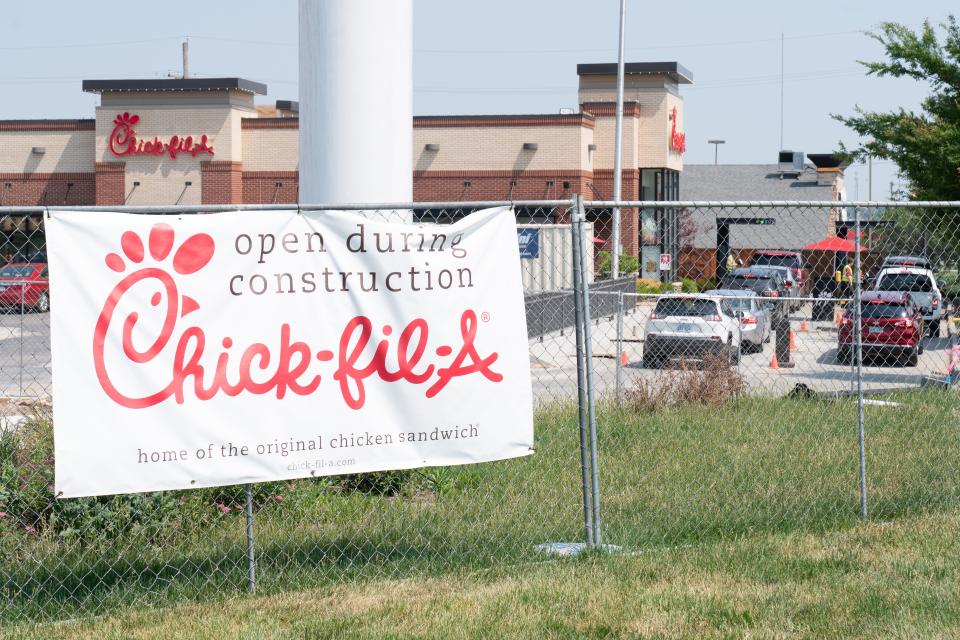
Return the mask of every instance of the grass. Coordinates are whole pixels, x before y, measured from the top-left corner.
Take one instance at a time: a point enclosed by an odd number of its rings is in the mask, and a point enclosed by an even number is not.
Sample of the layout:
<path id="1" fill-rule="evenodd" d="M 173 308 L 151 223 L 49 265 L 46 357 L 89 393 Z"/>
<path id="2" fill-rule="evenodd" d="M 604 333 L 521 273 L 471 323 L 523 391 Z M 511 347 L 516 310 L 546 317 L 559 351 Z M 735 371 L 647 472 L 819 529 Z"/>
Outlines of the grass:
<path id="1" fill-rule="evenodd" d="M 711 408 L 688 405 L 647 413 L 603 407 L 598 419 L 605 542 L 653 554 L 668 563 L 688 556 L 658 549 L 693 544 L 702 549 L 737 549 L 738 541 L 779 534 L 841 532 L 859 522 L 858 457 L 855 405 L 849 401 L 790 400 L 748 398 Z M 542 559 L 532 548 L 541 542 L 582 539 L 578 425 L 575 409 L 553 408 L 537 415 L 537 454 L 524 459 L 443 470 L 433 477 L 437 489 L 388 498 L 338 491 L 322 480 L 297 482 L 286 488 L 283 501 L 264 504 L 256 519 L 259 589 L 268 602 L 283 603 L 286 592 L 322 589 L 358 597 L 396 588 L 417 592 L 417 585 L 439 585 L 440 590 L 474 587 L 476 571 L 491 571 L 513 585 Z M 70 619 L 98 613 L 122 617 L 146 607 L 164 607 L 192 601 L 209 603 L 204 610 L 230 609 L 246 587 L 244 523 L 241 513 L 178 522 L 159 544 L 124 537 L 96 547 L 67 544 L 45 535 L 0 536 L 0 627 L 20 621 Z M 960 414 L 954 394 L 900 394 L 898 407 L 865 407 L 871 518 L 882 520 L 953 510 L 960 502 Z M 574 565 L 601 582 L 622 560 L 610 565 L 608 559 L 536 568 L 545 591 L 553 573 Z M 643 556 L 627 561 L 633 568 L 647 562 Z M 511 564 L 527 568 L 500 574 Z M 256 611 L 244 610 L 243 618 L 256 618 Z"/>
<path id="2" fill-rule="evenodd" d="M 466 575 L 378 581 L 119 615 L 84 622 L 11 627 L 10 637 L 123 639 L 292 638 L 693 638 L 956 637 L 960 632 L 960 549 L 960 515 L 936 514 L 902 519 L 891 523 L 865 523 L 829 533 L 773 533 L 629 555 L 598 555 L 515 567 L 502 567 Z"/>

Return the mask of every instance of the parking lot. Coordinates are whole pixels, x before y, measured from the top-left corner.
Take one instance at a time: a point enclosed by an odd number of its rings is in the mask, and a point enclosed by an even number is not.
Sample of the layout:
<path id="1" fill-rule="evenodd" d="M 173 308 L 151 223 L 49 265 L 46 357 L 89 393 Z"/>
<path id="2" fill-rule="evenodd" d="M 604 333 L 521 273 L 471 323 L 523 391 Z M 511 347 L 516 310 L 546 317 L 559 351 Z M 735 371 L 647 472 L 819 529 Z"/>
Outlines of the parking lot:
<path id="1" fill-rule="evenodd" d="M 801 383 L 816 392 L 843 392 L 851 390 L 851 366 L 837 360 L 837 331 L 833 322 L 811 322 L 809 303 L 790 315 L 796 349 L 791 355 L 794 367 L 770 368 L 774 342 L 765 345 L 762 352 L 742 355 L 738 368 L 746 382 L 750 393 L 784 395 Z M 49 314 L 27 313 L 8 313 L 0 316 L 0 395 L 7 397 L 43 397 L 51 394 L 51 376 Z M 535 401 L 539 404 L 576 399 L 576 343 L 572 328 L 529 341 Z M 863 384 L 866 391 L 919 387 L 923 378 L 944 375 L 949 362 L 948 348 L 956 341 L 953 325 L 945 323 L 942 338 L 926 338 L 918 365 L 914 367 L 864 359 Z M 627 362 L 621 371 L 622 383 L 626 389 L 640 377 L 663 375 L 663 370 L 651 370 L 643 366 L 643 329 L 653 301 L 641 300 L 636 308 L 624 315 L 622 351 Z M 595 383 L 600 394 L 612 394 L 616 386 L 616 369 L 623 356 L 616 353 L 616 318 L 604 317 L 591 325 Z M 808 321 L 806 331 L 800 330 L 804 319 Z"/>
<path id="2" fill-rule="evenodd" d="M 773 339 L 759 353 L 743 354 L 737 367 L 744 379 L 750 394 L 785 395 L 802 383 L 813 392 L 844 393 L 851 390 L 854 378 L 850 364 L 842 364 L 837 357 L 837 329 L 832 321 L 811 322 L 811 306 L 807 302 L 789 316 L 796 350 L 791 353 L 792 368 L 780 365 L 775 369 L 770 367 L 774 349 Z M 595 321 L 591 326 L 595 383 L 599 394 L 613 394 L 616 386 L 616 370 L 625 353 L 626 365 L 621 365 L 622 388 L 627 389 L 641 377 L 650 378 L 669 374 L 669 368 L 653 370 L 643 365 L 643 341 L 644 325 L 653 306 L 653 300 L 639 300 L 637 307 L 624 315 L 622 348 L 619 354 L 616 345 L 616 318 L 606 317 Z M 924 378 L 943 376 L 949 363 L 948 349 L 956 342 L 953 325 L 944 323 L 942 338 L 924 338 L 924 351 L 916 366 L 906 366 L 904 362 L 884 362 L 882 358 L 864 359 L 863 388 L 868 392 L 919 387 Z M 541 403 L 556 399 L 576 397 L 576 341 L 570 331 L 531 340 L 530 349 L 535 398 Z M 801 330 L 806 319 L 806 331 Z"/>

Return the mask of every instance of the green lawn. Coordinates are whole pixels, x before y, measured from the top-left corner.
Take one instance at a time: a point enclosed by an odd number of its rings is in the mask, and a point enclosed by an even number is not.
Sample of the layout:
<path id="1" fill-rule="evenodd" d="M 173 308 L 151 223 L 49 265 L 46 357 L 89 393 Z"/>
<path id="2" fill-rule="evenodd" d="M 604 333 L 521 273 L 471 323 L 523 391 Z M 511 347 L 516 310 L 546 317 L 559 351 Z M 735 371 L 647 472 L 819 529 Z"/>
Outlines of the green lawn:
<path id="1" fill-rule="evenodd" d="M 851 401 L 750 399 L 711 408 L 686 406 L 649 413 L 603 409 L 598 418 L 605 542 L 652 555 L 533 567 L 544 559 L 532 548 L 543 542 L 581 539 L 583 534 L 576 410 L 560 408 L 538 414 L 536 454 L 524 459 L 428 472 L 399 495 L 386 497 L 345 490 L 327 480 L 308 480 L 272 488 L 283 500 L 264 495 L 256 519 L 259 592 L 279 608 L 287 593 L 321 588 L 363 599 L 398 588 L 422 594 L 421 585 L 439 584 L 442 591 L 486 589 L 483 574 L 518 598 L 528 574 L 540 576 L 539 591 L 546 593 L 553 577 L 584 572 L 583 581 L 626 580 L 625 575 L 646 576 L 648 557 L 660 564 L 706 562 L 717 549 L 716 570 L 731 571 L 722 558 L 777 555 L 779 545 L 814 544 L 820 537 L 771 537 L 777 534 L 841 532 L 859 523 L 856 409 Z M 241 607 L 240 618 L 256 625 L 256 607 L 227 603 L 246 594 L 244 520 L 241 512 L 220 513 L 205 493 L 185 493 L 183 506 L 154 530 L 136 529 L 93 543 L 64 540 L 48 532 L 28 533 L 0 528 L 0 625 L 26 620 L 61 620 L 99 614 L 122 617 L 147 608 L 205 602 L 211 611 Z M 955 394 L 915 393 L 897 396 L 900 406 L 867 406 L 866 421 L 871 518 L 875 521 L 954 512 L 960 502 L 960 414 Z M 527 595 L 533 606 L 550 608 L 549 599 Z M 695 544 L 696 552 L 661 550 Z M 632 603 L 621 615 L 640 615 Z M 673 569 L 660 567 L 655 576 L 668 575 Z"/>
<path id="2" fill-rule="evenodd" d="M 769 533 L 732 541 L 713 541 L 694 546 L 623 555 L 586 557 L 480 571 L 465 575 L 349 584 L 254 598 L 243 598 L 119 615 L 81 623 L 45 624 L 8 630 L 11 637 L 120 639 L 133 638 L 197 639 L 210 638 L 696 638 L 957 637 L 960 633 L 960 516 L 939 514 L 905 518 L 889 523 L 866 523 L 827 533 Z"/>

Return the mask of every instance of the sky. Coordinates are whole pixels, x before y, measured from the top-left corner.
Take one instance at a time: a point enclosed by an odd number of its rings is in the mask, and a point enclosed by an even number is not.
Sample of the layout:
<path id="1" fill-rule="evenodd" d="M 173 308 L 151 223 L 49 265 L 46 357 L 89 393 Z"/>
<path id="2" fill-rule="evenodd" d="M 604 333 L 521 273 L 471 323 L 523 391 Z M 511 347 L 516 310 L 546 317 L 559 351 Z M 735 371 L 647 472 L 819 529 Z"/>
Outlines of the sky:
<path id="1" fill-rule="evenodd" d="M 780 145 L 781 77 L 781 37 L 783 33 L 783 148 L 819 154 L 836 150 L 840 141 L 855 146 L 858 138 L 830 115 L 852 113 L 856 105 L 868 110 L 917 109 L 930 87 L 910 80 L 867 77 L 859 61 L 882 60 L 882 47 L 864 33 L 889 20 L 917 28 L 926 20 L 937 23 L 958 6 L 949 0 L 844 0 L 800 3 L 742 0 L 723 2 L 712 0 L 657 2 L 626 0 L 626 61 L 678 61 L 692 72 L 694 83 L 680 87 L 685 101 L 686 163 L 713 163 L 714 148 L 707 139 L 726 139 L 719 151 L 720 163 L 773 163 Z M 182 39 L 189 37 L 191 76 L 238 76 L 268 84 L 269 95 L 259 100 L 297 99 L 297 0 L 167 0 L 151 3 L 134 0 L 124 3 L 33 0 L 5 3 L 0 26 L 0 119 L 92 117 L 97 96 L 80 91 L 82 79 L 159 78 L 180 72 Z M 414 0 L 414 111 L 415 115 L 554 113 L 577 105 L 577 63 L 616 62 L 619 0 L 486 0 L 470 3 L 454 0 Z M 877 160 L 873 173 L 873 197 L 882 200 L 898 180 L 895 164 Z M 867 168 L 855 165 L 847 170 L 848 197 L 868 198 Z"/>

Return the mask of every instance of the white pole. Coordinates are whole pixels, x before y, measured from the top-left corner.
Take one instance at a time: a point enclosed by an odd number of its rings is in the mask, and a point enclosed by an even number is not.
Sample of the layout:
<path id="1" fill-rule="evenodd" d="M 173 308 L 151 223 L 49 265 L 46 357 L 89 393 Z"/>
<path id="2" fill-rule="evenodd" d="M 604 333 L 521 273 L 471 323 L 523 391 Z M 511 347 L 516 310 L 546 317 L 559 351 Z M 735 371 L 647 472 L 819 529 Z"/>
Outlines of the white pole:
<path id="1" fill-rule="evenodd" d="M 621 200 L 622 182 L 622 141 L 623 119 L 624 85 L 624 55 L 625 11 L 626 0 L 621 0 L 620 5 L 619 30 L 616 101 L 615 128 L 614 173 L 613 182 L 613 201 Z M 616 279 L 619 275 L 619 262 L 621 251 L 620 207 L 614 207 L 612 211 L 612 240 L 611 263 L 611 277 Z"/>
<path id="2" fill-rule="evenodd" d="M 411 202 L 412 196 L 412 0 L 299 0 L 299 202 L 306 203 Z"/>

